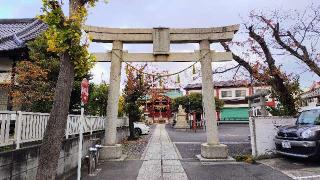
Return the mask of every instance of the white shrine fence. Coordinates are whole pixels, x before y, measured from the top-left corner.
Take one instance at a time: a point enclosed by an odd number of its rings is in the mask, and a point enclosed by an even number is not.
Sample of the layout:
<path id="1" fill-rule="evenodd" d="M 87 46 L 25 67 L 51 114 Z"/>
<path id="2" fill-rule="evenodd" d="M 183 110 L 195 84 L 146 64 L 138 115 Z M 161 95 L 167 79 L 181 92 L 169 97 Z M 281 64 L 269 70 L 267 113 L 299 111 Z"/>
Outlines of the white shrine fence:
<path id="1" fill-rule="evenodd" d="M 19 149 L 22 143 L 33 142 L 37 141 L 42 140 L 50 113 L 36 113 L 32 112 L 12 111 L 0 111 L 0 147 L 11 145 L 16 145 L 16 149 Z M 92 116 L 85 116 L 83 123 L 83 133 L 88 133 L 92 134 L 93 132 L 105 130 L 104 123 L 106 117 Z M 65 132 L 65 137 L 67 140 L 70 136 L 79 134 L 80 130 L 80 115 L 68 115 L 67 126 Z M 125 118 L 118 118 L 117 127 L 128 126 L 128 118 L 124 117 Z"/>

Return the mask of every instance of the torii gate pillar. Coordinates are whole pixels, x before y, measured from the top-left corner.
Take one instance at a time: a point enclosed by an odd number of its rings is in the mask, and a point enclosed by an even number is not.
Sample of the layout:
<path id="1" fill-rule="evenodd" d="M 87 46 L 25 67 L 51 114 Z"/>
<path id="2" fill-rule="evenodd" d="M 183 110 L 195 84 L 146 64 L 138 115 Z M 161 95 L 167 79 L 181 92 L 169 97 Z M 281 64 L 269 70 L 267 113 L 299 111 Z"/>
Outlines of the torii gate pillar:
<path id="1" fill-rule="evenodd" d="M 227 146 L 219 143 L 217 121 L 215 110 L 216 110 L 214 96 L 214 90 L 212 74 L 213 74 L 212 69 L 212 59 L 210 51 L 210 44 L 209 40 L 201 40 L 200 43 L 200 51 L 201 57 L 205 57 L 201 61 L 202 85 L 202 97 L 204 112 L 204 118 L 206 122 L 207 143 L 203 143 L 201 146 L 201 155 L 203 158 L 214 159 L 226 159 L 228 156 L 228 151 Z"/>
<path id="2" fill-rule="evenodd" d="M 120 41 L 114 41 L 113 43 L 111 59 L 110 83 L 108 91 L 107 113 L 105 125 L 105 136 L 103 145 L 104 145 L 100 152 L 100 159 L 117 159 L 121 158 L 122 153 L 121 144 L 116 144 L 117 125 L 118 107 L 119 98 L 120 92 L 121 68 L 121 60 L 123 51 L 123 43 Z"/>

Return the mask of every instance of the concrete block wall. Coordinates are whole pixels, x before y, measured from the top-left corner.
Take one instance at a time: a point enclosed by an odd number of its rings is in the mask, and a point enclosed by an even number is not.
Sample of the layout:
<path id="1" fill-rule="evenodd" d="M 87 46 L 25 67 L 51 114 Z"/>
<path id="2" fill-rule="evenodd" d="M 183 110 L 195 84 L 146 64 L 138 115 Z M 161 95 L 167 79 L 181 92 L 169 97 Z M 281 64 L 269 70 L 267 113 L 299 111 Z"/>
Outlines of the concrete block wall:
<path id="1" fill-rule="evenodd" d="M 296 118 L 288 117 L 279 117 L 273 116 L 271 117 L 250 117 L 249 120 L 250 134 L 251 138 L 252 154 L 255 157 L 269 156 L 273 154 L 274 154 L 275 147 L 274 140 L 273 140 L 280 126 L 291 125 L 295 124 L 296 120 Z"/>
<path id="2" fill-rule="evenodd" d="M 40 145 L 36 145 L 27 147 L 15 150 L 11 150 L 0 153 L 0 179 L 19 179 L 29 180 L 34 180 L 37 172 L 38 162 L 38 158 L 40 147 Z M 68 139 L 64 141 L 62 150 L 60 152 L 60 156 L 58 162 L 57 175 L 57 179 L 64 179 L 70 176 L 75 174 L 77 169 L 78 149 L 78 137 L 74 137 Z M 99 131 L 101 132 L 96 132 L 91 135 L 90 134 L 84 135 L 84 139 L 82 155 L 84 157 L 88 152 L 89 147 L 90 147 L 98 141 L 102 141 L 104 135 L 104 131 Z M 119 142 L 123 139 L 127 137 L 128 133 L 128 128 L 124 127 L 125 128 L 118 128 L 117 133 L 117 137 Z"/>

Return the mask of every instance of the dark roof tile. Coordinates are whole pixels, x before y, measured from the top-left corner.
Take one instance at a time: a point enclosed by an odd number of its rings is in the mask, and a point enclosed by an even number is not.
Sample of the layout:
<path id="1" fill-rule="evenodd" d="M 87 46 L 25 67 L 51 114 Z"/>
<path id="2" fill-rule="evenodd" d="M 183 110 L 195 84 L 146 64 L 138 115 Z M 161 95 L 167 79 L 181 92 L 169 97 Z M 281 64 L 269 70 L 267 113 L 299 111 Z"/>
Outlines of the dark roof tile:
<path id="1" fill-rule="evenodd" d="M 47 29 L 47 25 L 41 21 L 37 19 L 33 18 L 29 19 L 0 19 L 0 51 L 4 51 L 11 50 L 24 47 L 26 42 L 33 39 Z"/>

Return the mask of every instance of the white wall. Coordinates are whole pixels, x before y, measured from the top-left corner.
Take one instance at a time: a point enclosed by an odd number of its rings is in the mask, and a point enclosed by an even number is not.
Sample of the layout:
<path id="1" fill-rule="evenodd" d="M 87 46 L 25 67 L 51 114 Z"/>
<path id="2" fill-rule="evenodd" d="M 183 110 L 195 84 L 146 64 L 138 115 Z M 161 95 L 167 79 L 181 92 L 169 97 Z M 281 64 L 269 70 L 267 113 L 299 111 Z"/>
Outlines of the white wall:
<path id="1" fill-rule="evenodd" d="M 202 93 L 202 91 L 200 90 L 189 90 L 188 92 L 189 94 L 194 93 Z"/>
<path id="2" fill-rule="evenodd" d="M 272 155 L 275 151 L 275 145 L 273 140 L 280 126 L 288 125 L 292 125 L 295 124 L 296 120 L 295 118 L 289 117 L 278 117 L 272 116 L 274 117 L 250 117 L 249 120 L 250 133 L 251 139 L 252 154 L 255 158 L 256 157 L 267 155 Z"/>
<path id="3" fill-rule="evenodd" d="M 11 74 L 12 73 L 8 72 L 12 70 L 12 65 L 13 61 L 11 59 L 7 58 L 0 57 L 0 83 L 10 83 L 11 79 Z M 6 72 L 3 72 L 4 71 Z"/>

